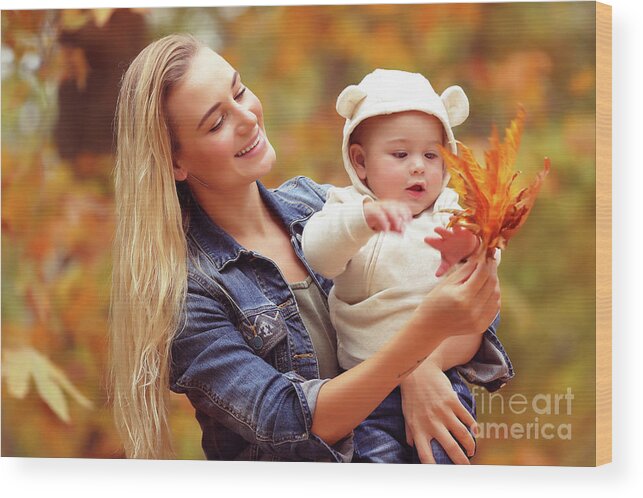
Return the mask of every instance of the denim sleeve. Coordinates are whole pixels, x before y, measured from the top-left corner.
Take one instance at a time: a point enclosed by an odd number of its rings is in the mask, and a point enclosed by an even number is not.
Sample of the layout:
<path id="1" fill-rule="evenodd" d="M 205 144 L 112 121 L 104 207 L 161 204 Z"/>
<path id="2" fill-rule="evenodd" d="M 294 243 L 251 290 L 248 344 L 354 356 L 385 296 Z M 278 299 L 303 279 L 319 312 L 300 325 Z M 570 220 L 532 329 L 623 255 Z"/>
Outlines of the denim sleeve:
<path id="1" fill-rule="evenodd" d="M 321 204 L 317 209 L 321 209 L 326 200 L 328 196 L 328 193 L 333 186 L 329 184 L 320 184 L 307 177 L 301 176 L 297 177 L 298 181 L 310 189 L 319 197 Z"/>
<path id="2" fill-rule="evenodd" d="M 472 359 L 466 364 L 456 367 L 458 371 L 468 382 L 485 387 L 488 391 L 493 392 L 501 388 L 510 380 L 514 377 L 514 370 L 511 362 L 507 354 L 497 336 L 496 332 L 500 319 L 499 313 L 483 335 L 483 339 L 479 349 Z"/>
<path id="3" fill-rule="evenodd" d="M 352 454 L 352 434 L 331 447 L 310 431 L 318 392 L 325 381 L 320 379 L 306 380 L 295 372 L 281 373 L 254 352 L 246 342 L 241 333 L 229 319 L 229 312 L 223 300 L 215 298 L 212 290 L 189 278 L 185 325 L 172 342 L 172 363 L 170 385 L 173 391 L 186 394 L 196 409 L 219 422 L 251 443 L 256 444 L 264 451 L 281 459 L 294 461 L 319 460 L 343 462 L 350 461 Z"/>

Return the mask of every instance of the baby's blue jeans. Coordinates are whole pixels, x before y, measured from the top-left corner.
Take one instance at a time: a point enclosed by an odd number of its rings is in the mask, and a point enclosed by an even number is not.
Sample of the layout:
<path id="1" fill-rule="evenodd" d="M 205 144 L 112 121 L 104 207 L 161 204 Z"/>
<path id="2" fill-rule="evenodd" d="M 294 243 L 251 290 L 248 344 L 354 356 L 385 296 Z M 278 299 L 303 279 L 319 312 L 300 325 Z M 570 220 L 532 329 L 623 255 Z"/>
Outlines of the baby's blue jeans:
<path id="1" fill-rule="evenodd" d="M 382 402 L 371 414 L 371 415 L 354 430 L 354 454 L 352 462 L 389 463 L 420 463 L 417 450 L 406 443 L 405 424 L 402 409 L 400 388 L 396 387 Z M 455 369 L 450 369 L 445 373 L 449 379 L 459 399 L 466 409 L 475 419 L 475 402 L 469 389 Z M 433 455 L 437 464 L 449 464 L 453 463 L 441 445 L 435 439 L 431 441 Z"/>

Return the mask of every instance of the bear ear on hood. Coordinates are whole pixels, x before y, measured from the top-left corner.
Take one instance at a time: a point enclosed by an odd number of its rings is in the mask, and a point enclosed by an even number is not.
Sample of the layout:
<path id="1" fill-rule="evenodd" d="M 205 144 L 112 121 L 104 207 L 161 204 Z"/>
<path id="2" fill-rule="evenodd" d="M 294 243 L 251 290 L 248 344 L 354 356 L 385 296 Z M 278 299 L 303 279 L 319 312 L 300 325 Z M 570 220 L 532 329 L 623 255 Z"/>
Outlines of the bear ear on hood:
<path id="1" fill-rule="evenodd" d="M 467 97 L 463 90 L 460 86 L 451 86 L 444 91 L 440 97 L 444 105 L 448 115 L 449 123 L 452 127 L 463 123 L 469 115 L 469 102 Z"/>
<path id="2" fill-rule="evenodd" d="M 337 98 L 336 109 L 339 114 L 346 119 L 351 119 L 353 115 L 356 105 L 366 97 L 366 93 L 356 85 L 350 85 L 343 90 Z"/>

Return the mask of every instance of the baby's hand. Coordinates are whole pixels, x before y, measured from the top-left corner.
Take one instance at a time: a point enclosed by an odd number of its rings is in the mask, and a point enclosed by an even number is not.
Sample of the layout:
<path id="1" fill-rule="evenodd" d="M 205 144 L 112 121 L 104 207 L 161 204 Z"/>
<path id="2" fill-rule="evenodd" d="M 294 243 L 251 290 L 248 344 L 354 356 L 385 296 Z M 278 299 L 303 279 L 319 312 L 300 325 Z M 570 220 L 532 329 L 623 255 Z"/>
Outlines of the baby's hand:
<path id="1" fill-rule="evenodd" d="M 452 266 L 471 255 L 477 248 L 480 242 L 478 238 L 471 232 L 464 228 L 456 226 L 453 230 L 446 229 L 441 227 L 436 227 L 435 231 L 440 237 L 427 236 L 424 240 L 427 244 L 441 252 L 442 257 L 440 266 L 436 272 L 436 277 L 440 277 Z"/>
<path id="2" fill-rule="evenodd" d="M 409 207 L 402 203 L 395 201 L 366 201 L 363 207 L 365 218 L 368 225 L 371 229 L 378 232 L 383 231 L 392 231 L 402 233 L 406 224 L 412 219 L 412 213 Z"/>

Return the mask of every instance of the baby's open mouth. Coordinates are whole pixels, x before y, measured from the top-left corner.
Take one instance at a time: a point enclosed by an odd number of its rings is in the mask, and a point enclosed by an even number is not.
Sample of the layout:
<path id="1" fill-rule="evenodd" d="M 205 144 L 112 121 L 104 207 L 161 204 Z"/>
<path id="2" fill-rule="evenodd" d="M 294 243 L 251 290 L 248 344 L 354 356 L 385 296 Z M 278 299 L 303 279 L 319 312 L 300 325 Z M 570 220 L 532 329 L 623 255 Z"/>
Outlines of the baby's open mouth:
<path id="1" fill-rule="evenodd" d="M 411 186 L 406 189 L 407 190 L 415 192 L 423 192 L 425 189 L 423 185 L 419 184 L 416 184 Z"/>

